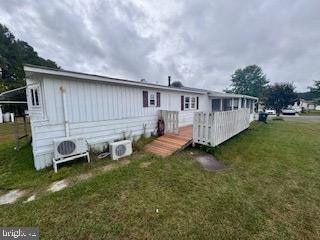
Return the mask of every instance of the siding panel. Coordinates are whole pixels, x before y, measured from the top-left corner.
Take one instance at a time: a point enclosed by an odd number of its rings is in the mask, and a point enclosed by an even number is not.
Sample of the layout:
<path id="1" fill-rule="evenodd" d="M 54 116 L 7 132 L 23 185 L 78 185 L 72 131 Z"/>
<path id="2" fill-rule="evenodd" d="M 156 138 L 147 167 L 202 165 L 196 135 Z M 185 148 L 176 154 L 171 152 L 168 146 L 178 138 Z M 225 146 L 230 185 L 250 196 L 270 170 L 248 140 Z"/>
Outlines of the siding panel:
<path id="1" fill-rule="evenodd" d="M 104 143 L 122 138 L 123 134 L 139 136 L 143 133 L 143 126 L 145 123 L 147 135 L 155 131 L 158 114 L 158 110 L 164 110 L 179 111 L 179 125 L 182 126 L 192 124 L 194 111 L 187 110 L 183 111 L 180 110 L 181 92 L 165 91 L 154 90 L 103 83 L 95 83 L 82 80 L 71 80 L 49 79 L 45 78 L 44 90 L 48 119 L 40 121 L 31 121 L 33 133 L 33 150 L 35 158 L 35 165 L 37 169 L 50 165 L 53 154 L 53 139 L 65 136 L 62 96 L 60 90 L 60 85 L 66 89 L 66 98 L 69 117 L 70 135 L 85 137 L 92 146 L 95 144 Z M 143 91 L 148 91 L 159 92 L 161 97 L 161 103 L 160 107 L 143 107 Z M 192 96 L 199 97 L 199 111 L 207 111 L 205 102 L 209 102 L 207 95 L 191 94 L 187 96 Z"/>

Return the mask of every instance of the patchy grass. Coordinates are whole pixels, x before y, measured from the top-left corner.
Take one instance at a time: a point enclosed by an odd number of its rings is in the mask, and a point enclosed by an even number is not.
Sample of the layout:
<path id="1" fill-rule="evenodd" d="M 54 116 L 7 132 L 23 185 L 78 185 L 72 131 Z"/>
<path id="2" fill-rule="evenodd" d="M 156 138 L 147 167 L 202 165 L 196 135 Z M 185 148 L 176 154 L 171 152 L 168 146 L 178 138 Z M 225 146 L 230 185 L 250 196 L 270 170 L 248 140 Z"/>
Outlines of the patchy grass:
<path id="1" fill-rule="evenodd" d="M 139 152 L 132 156 L 130 164 L 96 176 L 58 192 L 46 195 L 32 202 L 25 204 L 18 202 L 14 204 L 0 206 L 0 226 L 39 226 L 42 239 L 319 239 L 320 233 L 320 123 L 308 123 L 277 121 L 272 121 L 267 124 L 256 123 L 248 130 L 214 149 L 214 154 L 228 166 L 228 170 L 221 172 L 206 172 L 192 159 L 193 153 L 198 150 L 190 149 L 162 159 L 152 155 Z M 23 187 L 23 179 L 30 185 L 38 184 L 42 186 L 53 180 L 55 175 L 49 170 L 38 172 L 33 171 L 32 162 L 26 155 L 31 153 L 28 147 L 17 153 L 1 144 L 0 154 L 7 148 L 6 156 L 1 155 L 1 176 L 0 183 L 8 188 L 18 183 Z M 86 171 L 95 164 L 76 163 L 61 169 L 62 174 L 68 175 Z M 6 179 L 15 176 L 16 181 Z M 12 174 L 5 175 L 8 169 Z M 41 178 L 39 180 L 28 178 Z"/>
<path id="2" fill-rule="evenodd" d="M 69 177 L 71 177 L 86 173 L 95 174 L 99 173 L 102 168 L 118 162 L 113 161 L 109 158 L 101 159 L 97 159 L 96 154 L 92 153 L 91 156 L 91 161 L 90 165 L 85 158 L 61 164 L 58 167 L 58 173 L 53 172 L 52 168 L 44 169 L 40 171 L 36 171 L 33 165 L 33 158 L 31 145 L 24 142 L 21 144 L 25 146 L 18 151 L 14 150 L 15 143 L 11 141 L 0 144 L 0 190 L 4 191 L 17 188 L 21 189 L 38 190 L 42 190 L 47 187 L 50 183 Z M 127 159 L 135 158 L 137 155 L 141 154 L 142 146 L 152 140 L 152 138 L 148 139 L 143 138 L 134 144 L 135 153 Z"/>
<path id="3" fill-rule="evenodd" d="M 0 143 L 6 142 L 7 141 L 11 141 L 15 140 L 15 128 L 14 123 L 8 122 L 10 123 L 1 123 L 0 126 Z M 25 134 L 24 131 L 24 124 L 22 118 L 17 118 L 18 127 L 19 131 L 19 136 L 23 136 Z M 30 136 L 31 131 L 30 128 L 29 120 L 27 118 L 27 132 Z"/>
<path id="4" fill-rule="evenodd" d="M 0 125 L 0 193 L 8 190 L 17 188 L 21 189 L 38 190 L 42 190 L 54 181 L 60 180 L 69 177 L 76 176 L 83 173 L 97 173 L 101 168 L 114 162 L 109 158 L 100 160 L 96 158 L 96 154 L 92 153 L 91 156 L 92 163 L 88 164 L 86 159 L 81 159 L 58 165 L 58 172 L 56 175 L 52 170 L 52 168 L 48 168 L 40 171 L 35 171 L 33 164 L 32 146 L 25 140 L 21 140 L 21 149 L 18 151 L 14 150 L 15 145 L 14 127 L 14 123 L 5 123 Z M 154 138 L 142 138 L 134 144 L 135 155 L 141 152 L 143 146 Z M 23 122 L 20 121 L 18 126 L 21 133 L 23 133 L 24 127 Z M 28 123 L 28 133 L 30 133 L 30 127 Z"/>

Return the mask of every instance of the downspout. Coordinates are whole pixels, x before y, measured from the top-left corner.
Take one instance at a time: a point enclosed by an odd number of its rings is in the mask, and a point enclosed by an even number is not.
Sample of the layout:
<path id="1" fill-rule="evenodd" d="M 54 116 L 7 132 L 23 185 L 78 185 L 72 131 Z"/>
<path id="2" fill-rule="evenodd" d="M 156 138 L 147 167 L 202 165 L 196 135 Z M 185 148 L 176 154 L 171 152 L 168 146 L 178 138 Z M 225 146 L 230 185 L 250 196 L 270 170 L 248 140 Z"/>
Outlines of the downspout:
<path id="1" fill-rule="evenodd" d="M 66 98 L 65 94 L 66 94 L 65 90 L 62 85 L 60 88 L 60 89 L 62 96 L 63 107 L 64 117 L 65 133 L 66 137 L 69 137 L 70 136 L 69 125 L 68 114 L 67 109 Z"/>

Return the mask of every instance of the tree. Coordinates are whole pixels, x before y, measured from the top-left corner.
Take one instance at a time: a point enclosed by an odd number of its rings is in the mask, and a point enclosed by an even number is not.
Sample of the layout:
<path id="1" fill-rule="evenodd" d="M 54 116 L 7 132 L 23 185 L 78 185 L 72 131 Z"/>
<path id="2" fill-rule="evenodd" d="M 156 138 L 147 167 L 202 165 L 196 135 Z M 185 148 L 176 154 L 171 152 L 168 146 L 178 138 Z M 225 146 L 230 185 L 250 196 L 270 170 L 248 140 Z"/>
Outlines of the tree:
<path id="1" fill-rule="evenodd" d="M 266 86 L 269 82 L 266 77 L 262 70 L 259 66 L 255 65 L 252 65 L 248 66 L 243 69 L 237 69 L 231 77 L 231 89 L 226 91 L 234 93 L 254 96 L 260 98 L 262 97 L 264 89 L 266 88 Z"/>
<path id="2" fill-rule="evenodd" d="M 313 93 L 318 97 L 320 97 L 320 81 L 316 81 L 315 79 L 314 84 L 312 87 L 309 87 L 311 93 Z"/>
<path id="3" fill-rule="evenodd" d="M 6 26 L 0 24 L 0 63 L 1 73 L 0 78 L 1 82 L 0 85 L 2 86 L 0 92 L 4 89 L 11 89 L 19 87 L 25 85 L 25 74 L 23 68 L 23 64 L 31 64 L 49 67 L 54 68 L 59 68 L 56 63 L 50 60 L 39 57 L 37 52 L 27 43 L 23 41 L 15 39 L 15 37 L 9 30 Z"/>
<path id="4" fill-rule="evenodd" d="M 182 83 L 180 82 L 182 81 L 175 81 L 171 83 L 171 86 L 174 87 L 184 87 Z"/>
<path id="5" fill-rule="evenodd" d="M 3 80 L 0 79 L 0 93 L 6 91 L 7 90 L 5 85 L 3 81 Z"/>
<path id="6" fill-rule="evenodd" d="M 296 99 L 297 99 L 297 95 L 295 92 L 295 87 L 290 83 L 275 83 L 275 84 L 268 86 L 265 91 L 264 96 L 265 103 L 266 107 L 275 109 L 277 113 L 278 117 L 279 116 L 282 109 L 286 107 L 290 104 L 293 104 Z"/>

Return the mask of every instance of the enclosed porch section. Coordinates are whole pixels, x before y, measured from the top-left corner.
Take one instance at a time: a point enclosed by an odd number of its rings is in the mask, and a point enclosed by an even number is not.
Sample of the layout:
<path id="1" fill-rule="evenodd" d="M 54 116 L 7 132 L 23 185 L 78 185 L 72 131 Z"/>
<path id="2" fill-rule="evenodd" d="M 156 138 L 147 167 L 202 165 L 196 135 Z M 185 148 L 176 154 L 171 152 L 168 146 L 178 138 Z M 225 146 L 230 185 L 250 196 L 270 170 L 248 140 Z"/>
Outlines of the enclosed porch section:
<path id="1" fill-rule="evenodd" d="M 257 107 L 258 102 L 258 98 L 250 96 L 244 95 L 235 94 L 227 93 L 214 92 L 210 92 L 209 95 L 209 99 L 211 107 L 211 111 L 214 112 L 235 111 L 242 109 L 248 109 L 249 111 L 249 117 L 250 115 L 249 121 L 251 122 L 256 119 Z"/>

